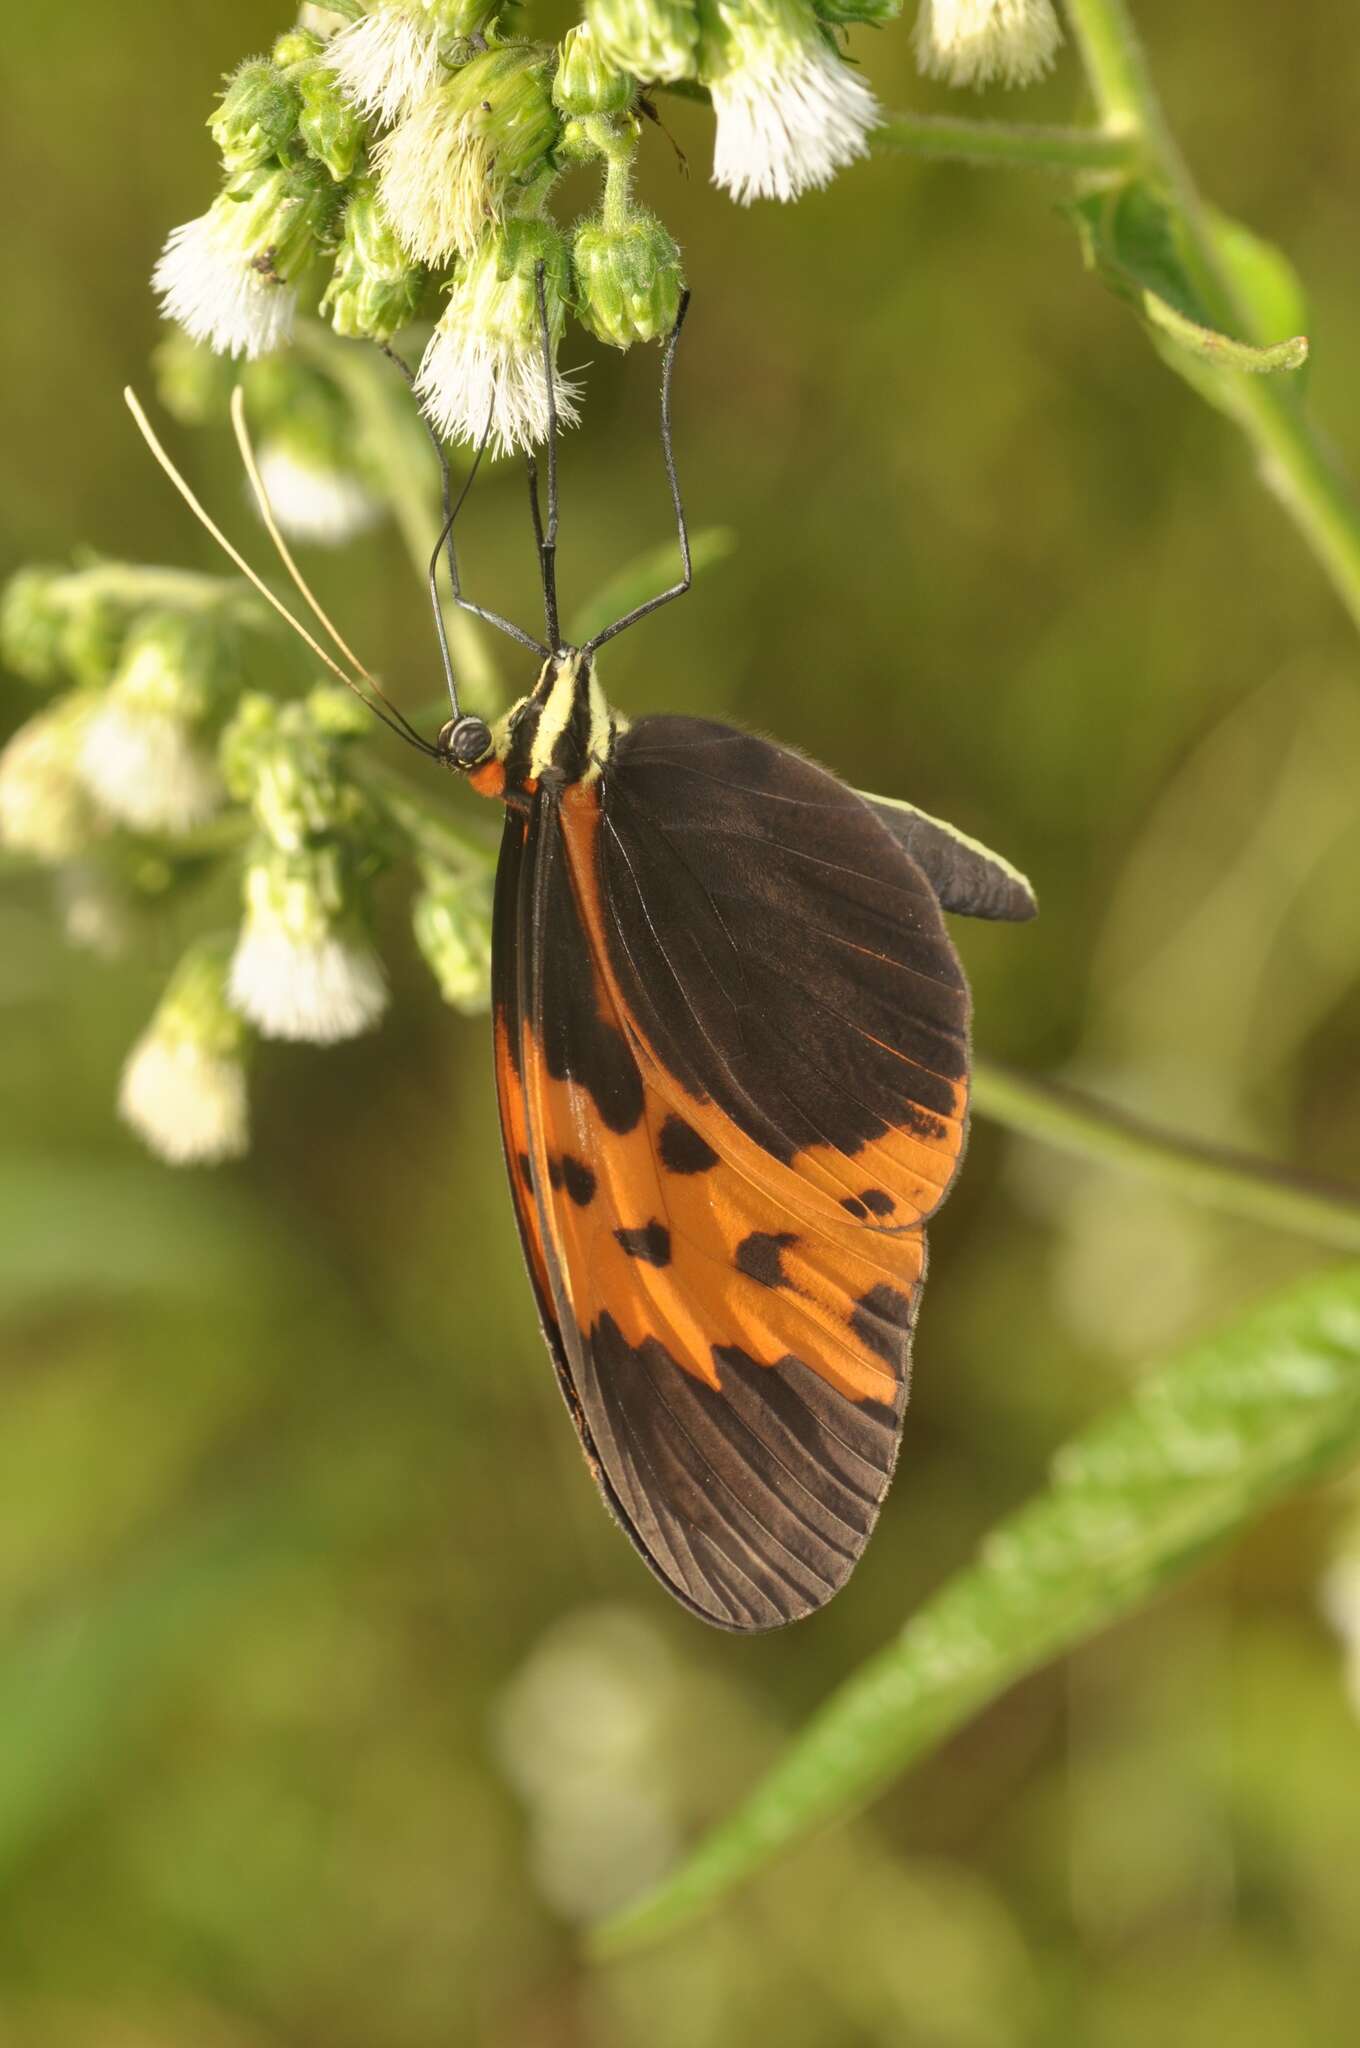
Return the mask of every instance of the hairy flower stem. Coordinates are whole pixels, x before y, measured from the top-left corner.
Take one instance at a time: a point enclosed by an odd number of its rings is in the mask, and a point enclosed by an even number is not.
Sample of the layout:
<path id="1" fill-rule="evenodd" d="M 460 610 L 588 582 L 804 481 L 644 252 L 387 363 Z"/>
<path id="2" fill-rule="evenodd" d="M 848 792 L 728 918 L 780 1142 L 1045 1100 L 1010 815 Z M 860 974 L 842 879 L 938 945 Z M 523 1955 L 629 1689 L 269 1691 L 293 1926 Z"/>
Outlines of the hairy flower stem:
<path id="1" fill-rule="evenodd" d="M 927 159 L 960 161 L 981 166 L 1035 168 L 1057 172 L 1092 171 L 1108 172 L 1133 171 L 1140 160 L 1137 139 L 1109 128 L 1019 124 L 1004 120 L 893 112 L 870 134 L 869 141 L 873 153 L 907 152 Z"/>
<path id="2" fill-rule="evenodd" d="M 1241 306 L 1219 258 L 1200 195 L 1164 118 L 1125 0 L 1066 0 L 1066 12 L 1106 131 L 1135 142 L 1143 166 L 1158 181 L 1179 218 L 1185 254 L 1207 309 L 1228 332 L 1251 333 Z M 1234 392 L 1233 413 L 1260 457 L 1263 476 L 1327 571 L 1355 624 L 1360 628 L 1360 501 L 1348 479 L 1335 467 L 1306 416 L 1298 394 L 1275 377 L 1241 377 Z M 1251 339 L 1269 342 L 1273 337 L 1255 334 Z"/>
<path id="3" fill-rule="evenodd" d="M 1253 1156 L 1185 1139 L 1065 1087 L 1032 1079 L 980 1060 L 975 1063 L 972 1094 L 975 1112 L 1020 1134 L 1079 1157 L 1127 1169 L 1178 1194 L 1235 1216 L 1351 1253 L 1360 1252 L 1360 1194 Z"/>
<path id="4" fill-rule="evenodd" d="M 631 217 L 633 150 L 628 141 L 620 141 L 605 150 L 606 165 L 600 217 L 604 227 L 610 233 L 620 233 L 626 230 Z"/>

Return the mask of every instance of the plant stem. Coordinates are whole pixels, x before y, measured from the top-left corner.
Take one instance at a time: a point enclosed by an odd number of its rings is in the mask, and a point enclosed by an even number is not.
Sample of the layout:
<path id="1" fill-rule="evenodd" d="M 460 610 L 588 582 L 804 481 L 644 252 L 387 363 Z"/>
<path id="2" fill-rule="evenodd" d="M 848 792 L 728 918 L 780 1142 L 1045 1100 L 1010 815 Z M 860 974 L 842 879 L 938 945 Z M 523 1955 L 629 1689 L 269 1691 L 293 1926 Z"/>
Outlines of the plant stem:
<path id="1" fill-rule="evenodd" d="M 869 137 L 874 152 L 904 151 L 929 159 L 962 161 L 981 166 L 1029 167 L 1060 171 L 1132 171 L 1138 160 L 1137 141 L 1113 128 L 1090 128 L 1017 124 L 1007 121 L 909 113 L 889 114 Z"/>
<path id="2" fill-rule="evenodd" d="M 977 1112 L 1017 1132 L 1077 1156 L 1125 1168 L 1188 1198 L 1237 1216 L 1352 1253 L 1360 1252 L 1360 1191 L 1325 1182 L 1259 1158 L 1198 1142 L 1156 1127 L 1066 1087 L 1027 1078 L 987 1062 L 978 1061 L 973 1075 L 973 1106 Z"/>
<path id="3" fill-rule="evenodd" d="M 1103 127 L 1134 143 L 1148 172 L 1164 189 L 1179 218 L 1186 257 L 1208 310 L 1224 328 L 1263 343 L 1275 338 L 1252 332 L 1221 260 L 1204 203 L 1164 118 L 1125 0 L 1066 0 L 1068 18 L 1092 88 Z M 1297 394 L 1274 378 L 1239 377 L 1231 389 L 1232 411 L 1261 459 L 1262 474 L 1325 569 L 1353 621 L 1360 627 L 1360 503 L 1348 479 L 1335 467 L 1305 415 Z"/>

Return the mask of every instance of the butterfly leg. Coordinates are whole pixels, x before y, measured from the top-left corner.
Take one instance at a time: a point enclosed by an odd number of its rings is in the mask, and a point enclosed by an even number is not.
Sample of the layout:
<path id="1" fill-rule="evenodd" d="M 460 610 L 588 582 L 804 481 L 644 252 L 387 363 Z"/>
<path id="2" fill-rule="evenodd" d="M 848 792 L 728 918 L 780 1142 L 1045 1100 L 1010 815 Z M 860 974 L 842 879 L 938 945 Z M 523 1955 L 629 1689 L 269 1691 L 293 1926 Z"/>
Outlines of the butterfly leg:
<path id="1" fill-rule="evenodd" d="M 688 592 L 693 580 L 691 554 L 687 526 L 675 462 L 672 429 L 671 398 L 674 362 L 680 333 L 687 313 L 690 295 L 687 290 L 681 298 L 676 320 L 667 342 L 663 362 L 661 394 L 661 436 L 663 457 L 675 515 L 682 568 L 681 579 L 658 595 L 642 603 L 592 639 L 582 651 L 588 654 L 646 616 Z"/>
<path id="2" fill-rule="evenodd" d="M 418 413 L 433 447 L 440 469 L 443 522 L 429 561 L 428 584 L 442 661 L 454 718 L 461 714 L 438 589 L 437 574 L 441 553 L 446 553 L 451 595 L 457 605 L 537 653 L 547 655 L 549 649 L 506 619 L 463 596 L 453 537 L 453 527 L 474 482 L 490 436 L 492 417 L 490 410 L 474 459 L 455 503 L 452 499 L 451 475 L 445 446 L 422 408 Z M 410 386 L 414 387 L 414 375 L 404 360 L 386 345 L 383 351 L 393 360 Z"/>
<path id="3" fill-rule="evenodd" d="M 546 440 L 547 508 L 546 525 L 540 514 L 536 463 L 531 449 L 527 455 L 531 510 L 540 563 L 548 647 L 559 652 L 561 641 L 556 584 L 556 555 L 558 524 L 558 491 L 557 448 L 559 431 L 556 401 L 556 382 L 551 332 L 546 299 L 545 265 L 541 259 L 535 269 L 535 284 L 548 416 Z"/>

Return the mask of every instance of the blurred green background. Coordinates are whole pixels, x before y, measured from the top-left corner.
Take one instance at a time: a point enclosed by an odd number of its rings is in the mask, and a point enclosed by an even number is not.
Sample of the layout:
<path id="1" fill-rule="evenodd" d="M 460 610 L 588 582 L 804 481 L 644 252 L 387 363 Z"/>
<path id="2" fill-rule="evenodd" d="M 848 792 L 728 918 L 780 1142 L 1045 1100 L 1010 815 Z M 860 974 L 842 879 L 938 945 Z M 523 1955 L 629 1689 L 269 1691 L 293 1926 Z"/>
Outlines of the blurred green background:
<path id="1" fill-rule="evenodd" d="M 12 875 L 0 900 L 0 1324 L 4 1345 L 0 1463 L 0 2042 L 7 2048 L 392 2048 L 919 2044 L 922 2048 L 1349 2043 L 1360 1993 L 1360 1734 L 1315 1591 L 1348 1501 L 1340 1488 L 1279 1515 L 1185 1591 L 1014 1693 L 855 1827 L 808 1848 L 706 1925 L 654 1953 L 591 1970 L 575 1929 L 642 1887 L 1041 1475 L 1051 1450 L 1168 1346 L 1318 1259 L 1306 1246 L 1215 1217 L 977 1126 L 963 1183 L 936 1226 L 902 1467 L 877 1537 L 844 1597 L 794 1632 L 744 1643 L 709 1633 L 665 1600 L 595 1503 L 536 1330 L 501 1177 L 485 1026 L 442 1009 L 392 899 L 386 943 L 399 998 L 377 1035 L 329 1053 L 270 1046 L 257 1063 L 254 1154 L 240 1170 L 177 1175 L 144 1159 L 111 1111 L 118 1071 L 184 935 L 114 969 L 63 948 L 42 879 Z M 676 386 L 680 460 L 691 519 L 739 536 L 693 597 L 609 650 L 605 683 L 622 708 L 709 711 L 779 732 L 854 781 L 905 796 L 1002 849 L 1035 879 L 1044 913 L 1031 929 L 961 928 L 983 1051 L 1037 1071 L 1063 1071 L 1156 1118 L 1340 1175 L 1360 1154 L 1357 660 L 1352 629 L 1225 424 L 1161 367 L 1125 310 L 1082 274 L 1056 181 L 878 159 L 793 209 L 736 210 L 708 187 L 708 115 L 667 105 L 690 177 L 659 134 L 645 144 L 645 191 L 684 242 L 695 301 Z M 118 397 L 158 335 L 147 275 L 167 227 L 206 206 L 216 173 L 203 123 L 220 74 L 286 24 L 276 5 L 15 0 L 6 17 L 3 569 L 72 549 L 216 566 L 135 438 Z M 1359 47 L 1327 0 L 1281 9 L 1137 0 L 1170 115 L 1212 197 L 1292 253 L 1312 297 L 1312 397 L 1338 448 L 1360 468 Z M 581 600 L 668 521 L 654 432 L 656 352 L 617 357 L 573 332 L 566 353 L 590 360 L 586 424 L 564 451 L 563 589 Z M 416 705 L 436 686 L 424 597 L 393 534 L 316 565 L 354 644 Z M 464 546 L 480 595 L 531 619 L 535 576 L 517 478 L 478 487 Z M 172 433 L 196 484 L 240 536 L 250 532 L 230 437 Z M 857 45 L 887 105 L 944 105 L 915 79 L 903 24 Z M 1045 88 L 997 111 L 1066 120 L 1084 111 L 1071 54 Z M 7 730 L 32 700 L 3 684 Z"/>

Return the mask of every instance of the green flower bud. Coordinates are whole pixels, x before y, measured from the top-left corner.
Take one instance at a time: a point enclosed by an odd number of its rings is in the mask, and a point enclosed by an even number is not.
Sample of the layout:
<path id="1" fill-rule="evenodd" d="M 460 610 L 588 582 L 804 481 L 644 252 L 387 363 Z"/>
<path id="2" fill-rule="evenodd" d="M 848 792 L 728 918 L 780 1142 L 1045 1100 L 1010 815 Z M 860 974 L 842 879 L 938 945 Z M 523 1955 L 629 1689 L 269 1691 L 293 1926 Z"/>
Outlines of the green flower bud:
<path id="1" fill-rule="evenodd" d="M 342 336 L 387 342 L 415 315 L 425 282 L 424 272 L 407 257 L 382 205 L 373 178 L 364 175 L 356 180 L 345 215 L 339 250 L 332 277 L 321 302 L 321 311 L 329 312 L 334 330 Z"/>
<path id="2" fill-rule="evenodd" d="M 280 69 L 285 71 L 315 61 L 325 47 L 324 38 L 304 26 L 285 32 L 278 38 L 271 53 L 273 63 Z"/>
<path id="3" fill-rule="evenodd" d="M 49 682 L 63 673 L 91 689 L 107 684 L 117 666 L 130 620 L 146 599 L 135 571 L 125 575 L 118 564 L 98 564 L 75 572 L 43 567 L 22 570 L 7 587 L 0 610 L 0 655 L 15 672 L 34 682 Z"/>
<path id="4" fill-rule="evenodd" d="M 324 682 L 316 684 L 308 693 L 303 705 L 306 716 L 317 733 L 327 739 L 343 741 L 361 740 L 369 737 L 373 731 L 372 714 L 363 702 L 350 690 L 342 685 Z"/>
<path id="5" fill-rule="evenodd" d="M 65 614 L 61 633 L 60 652 L 61 665 L 76 682 L 93 688 L 107 684 L 118 663 L 133 607 L 129 599 L 100 586 L 96 579 L 78 574 L 71 577 L 63 590 Z"/>
<path id="6" fill-rule="evenodd" d="M 236 175 L 266 164 L 286 147 L 297 126 L 299 102 L 293 87 L 274 63 L 258 58 L 242 65 L 229 81 L 219 103 L 208 124 L 229 174 Z"/>
<path id="7" fill-rule="evenodd" d="M 584 325 L 600 339 L 621 349 L 666 335 L 675 325 L 683 283 L 680 253 L 672 237 L 653 215 L 638 212 L 619 227 L 607 227 L 602 220 L 584 221 L 576 231 L 573 248 L 578 313 Z"/>
<path id="8" fill-rule="evenodd" d="M 699 10 L 695 0 L 586 0 L 585 16 L 600 47 L 622 69 L 645 81 L 671 82 L 696 75 L 700 34 Z"/>
<path id="9" fill-rule="evenodd" d="M 336 73 L 321 63 L 302 71 L 298 83 L 301 104 L 297 131 L 310 155 L 324 165 L 338 184 L 350 178 L 358 162 L 365 137 L 365 122 L 344 92 Z"/>
<path id="10" fill-rule="evenodd" d="M 229 793 L 249 805 L 264 839 L 284 853 L 295 853 L 322 837 L 361 827 L 368 831 L 374 821 L 370 803 L 345 770 L 344 746 L 367 727 L 359 722 L 341 723 L 331 685 L 324 685 L 304 701 L 285 704 L 260 692 L 243 694 L 222 740 L 219 757 Z M 356 699 L 355 710 L 367 718 Z"/>
<path id="11" fill-rule="evenodd" d="M 571 29 L 562 43 L 552 89 L 553 102 L 562 113 L 573 116 L 619 113 L 630 107 L 636 87 L 634 79 L 615 65 L 603 51 L 589 23 L 582 23 Z"/>
<path id="12" fill-rule="evenodd" d="M 557 162 L 563 166 L 589 163 L 601 155 L 601 146 L 598 131 L 598 117 L 570 117 L 564 123 L 555 154 Z"/>
<path id="13" fill-rule="evenodd" d="M 856 25 L 881 26 L 900 15 L 903 0 L 814 0 L 814 10 L 819 19 L 833 27 Z"/>
<path id="14" fill-rule="evenodd" d="M 446 263 L 456 254 L 472 257 L 489 220 L 498 216 L 513 187 L 531 182 L 555 146 L 561 123 L 551 101 L 548 55 L 540 45 L 512 42 L 477 57 L 426 98 L 381 141 L 375 154 L 383 202 L 408 254 L 435 267 Z"/>
<path id="15" fill-rule="evenodd" d="M 413 906 L 413 927 L 417 943 L 438 984 L 443 1000 L 466 1015 L 483 1014 L 490 1004 L 491 921 L 493 886 L 491 875 L 458 874 L 432 864 L 423 870 L 423 887 Z"/>
<path id="16" fill-rule="evenodd" d="M 41 684 L 53 681 L 60 675 L 62 640 L 65 612 L 60 595 L 67 572 L 55 567 L 33 565 L 20 570 L 8 581 L 0 598 L 0 658 L 9 669 L 29 682 Z"/>
<path id="17" fill-rule="evenodd" d="M 450 38 L 467 39 L 481 35 L 495 16 L 502 11 L 504 0 L 420 0 L 424 11 L 429 14 L 442 34 Z"/>

